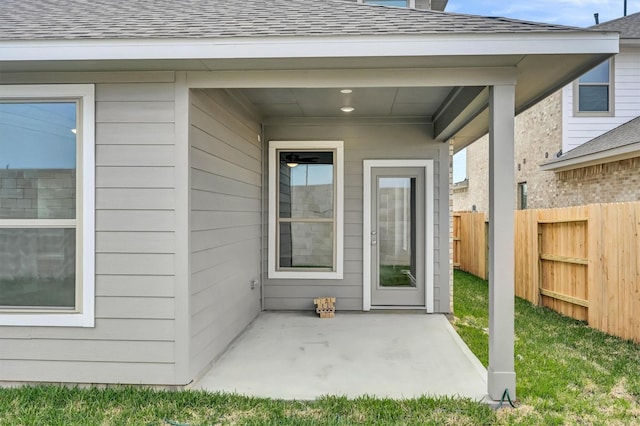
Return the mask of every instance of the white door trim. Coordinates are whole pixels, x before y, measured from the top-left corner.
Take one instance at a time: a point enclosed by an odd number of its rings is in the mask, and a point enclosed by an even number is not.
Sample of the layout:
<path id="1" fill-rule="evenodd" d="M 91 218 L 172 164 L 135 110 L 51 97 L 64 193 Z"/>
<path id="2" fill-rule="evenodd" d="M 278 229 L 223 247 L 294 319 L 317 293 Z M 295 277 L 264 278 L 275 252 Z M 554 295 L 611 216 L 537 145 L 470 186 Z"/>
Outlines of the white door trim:
<path id="1" fill-rule="evenodd" d="M 434 240 L 434 224 L 434 197 L 433 160 L 427 159 L 417 160 L 363 160 L 363 311 L 371 311 L 371 189 L 371 180 L 372 168 L 381 167 L 393 168 L 400 167 L 423 167 L 425 174 L 425 234 L 424 239 L 425 245 L 424 249 L 425 275 L 425 305 L 427 313 L 434 313 L 433 287 L 434 283 Z"/>

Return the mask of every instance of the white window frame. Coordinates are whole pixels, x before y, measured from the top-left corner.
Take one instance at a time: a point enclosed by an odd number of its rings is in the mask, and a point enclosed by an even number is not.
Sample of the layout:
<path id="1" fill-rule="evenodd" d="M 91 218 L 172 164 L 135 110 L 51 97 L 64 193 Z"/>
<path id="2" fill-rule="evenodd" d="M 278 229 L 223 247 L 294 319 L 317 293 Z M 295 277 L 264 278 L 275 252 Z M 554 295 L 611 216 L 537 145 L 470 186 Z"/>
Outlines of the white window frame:
<path id="1" fill-rule="evenodd" d="M 609 64 L 609 83 L 580 83 L 580 78 L 576 79 L 573 84 L 573 108 L 574 116 L 579 117 L 602 117 L 615 116 L 615 72 L 614 57 L 608 58 Z M 604 86 L 607 84 L 609 89 L 608 94 L 608 101 L 609 109 L 606 111 L 580 111 L 579 106 L 579 100 L 580 86 Z"/>
<path id="2" fill-rule="evenodd" d="M 343 279 L 344 248 L 344 201 L 344 145 L 343 141 L 269 141 L 269 186 L 268 267 L 268 278 L 297 279 Z M 311 271 L 277 270 L 278 219 L 277 215 L 279 163 L 278 150 L 305 150 L 310 151 L 317 150 L 334 151 L 335 187 L 334 245 L 335 267 L 333 271 Z"/>
<path id="3" fill-rule="evenodd" d="M 528 209 L 528 188 L 527 181 L 517 182 L 517 210 L 524 210 Z M 523 200 L 525 201 L 523 204 Z"/>
<path id="4" fill-rule="evenodd" d="M 48 310 L 4 309 L 0 311 L 0 326 L 94 327 L 95 323 L 95 107 L 95 86 L 91 84 L 61 84 L 59 85 L 0 85 L 0 100 L 5 101 L 15 100 L 23 102 L 62 101 L 76 101 L 78 106 L 76 166 L 76 219 L 67 221 L 75 226 L 76 234 L 76 306 L 74 310 Z M 0 228 L 23 228 L 68 227 L 61 221 L 9 219 L 0 219 Z"/>

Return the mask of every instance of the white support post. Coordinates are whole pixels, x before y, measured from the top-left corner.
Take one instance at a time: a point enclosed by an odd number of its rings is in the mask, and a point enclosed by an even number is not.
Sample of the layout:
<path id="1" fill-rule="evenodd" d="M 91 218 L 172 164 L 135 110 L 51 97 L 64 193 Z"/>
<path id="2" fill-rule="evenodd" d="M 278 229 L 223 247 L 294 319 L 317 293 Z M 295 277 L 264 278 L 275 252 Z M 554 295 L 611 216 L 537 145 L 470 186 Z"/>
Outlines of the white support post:
<path id="1" fill-rule="evenodd" d="M 490 87 L 489 173 L 489 348 L 488 393 L 493 400 L 500 400 L 506 388 L 512 400 L 516 398 L 516 379 L 514 365 L 514 221 L 515 214 L 514 131 L 515 107 L 515 85 L 502 85 Z"/>

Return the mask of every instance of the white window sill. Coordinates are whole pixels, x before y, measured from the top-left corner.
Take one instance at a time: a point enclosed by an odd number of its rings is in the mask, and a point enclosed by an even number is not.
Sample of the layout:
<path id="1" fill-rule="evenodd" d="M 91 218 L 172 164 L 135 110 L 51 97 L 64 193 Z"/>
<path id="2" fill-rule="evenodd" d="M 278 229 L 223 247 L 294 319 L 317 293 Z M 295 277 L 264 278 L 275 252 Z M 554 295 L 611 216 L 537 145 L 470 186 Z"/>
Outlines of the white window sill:
<path id="1" fill-rule="evenodd" d="M 93 314 L 85 313 L 71 313 L 49 314 L 34 314 L 17 313 L 13 314 L 0 314 L 0 326 L 36 326 L 59 327 L 94 327 L 95 323 Z"/>

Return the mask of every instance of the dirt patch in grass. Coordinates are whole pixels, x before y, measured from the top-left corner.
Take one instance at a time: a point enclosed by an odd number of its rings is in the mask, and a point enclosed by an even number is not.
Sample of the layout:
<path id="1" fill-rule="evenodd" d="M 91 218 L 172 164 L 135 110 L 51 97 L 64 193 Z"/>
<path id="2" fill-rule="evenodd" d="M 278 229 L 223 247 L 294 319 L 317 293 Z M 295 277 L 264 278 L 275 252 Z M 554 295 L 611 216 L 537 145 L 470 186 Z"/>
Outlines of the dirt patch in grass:
<path id="1" fill-rule="evenodd" d="M 630 394 L 628 393 L 627 388 L 627 381 L 626 377 L 623 377 L 613 386 L 610 392 L 611 396 L 618 399 L 623 399 L 629 402 L 635 402 L 635 398 Z"/>
<path id="2" fill-rule="evenodd" d="M 535 407 L 530 405 L 522 404 L 515 408 L 501 408 L 496 412 L 498 424 L 515 424 L 513 423 L 532 424 L 534 419 L 540 420 L 542 419 Z"/>
<path id="3" fill-rule="evenodd" d="M 296 409 L 286 409 L 284 412 L 287 417 L 295 418 L 308 419 L 313 419 L 318 420 L 322 418 L 324 414 L 320 409 L 308 407 Z"/>
<path id="4" fill-rule="evenodd" d="M 234 410 L 221 416 L 215 424 L 218 425 L 236 425 L 243 424 L 247 421 L 251 419 L 254 424 L 258 424 L 261 422 L 266 423 L 267 418 L 268 418 L 265 412 L 256 408 L 246 410 Z"/>

